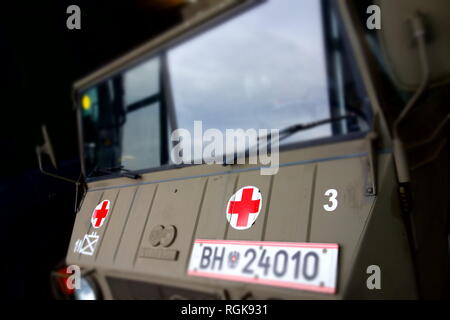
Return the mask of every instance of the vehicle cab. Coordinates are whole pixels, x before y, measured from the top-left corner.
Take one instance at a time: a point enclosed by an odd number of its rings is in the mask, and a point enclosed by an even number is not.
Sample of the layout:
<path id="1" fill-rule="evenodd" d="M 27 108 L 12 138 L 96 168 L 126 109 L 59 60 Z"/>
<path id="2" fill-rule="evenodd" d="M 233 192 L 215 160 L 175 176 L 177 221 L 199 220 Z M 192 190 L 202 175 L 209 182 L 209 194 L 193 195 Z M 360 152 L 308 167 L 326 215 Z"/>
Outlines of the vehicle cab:
<path id="1" fill-rule="evenodd" d="M 67 264 L 82 267 L 84 280 L 97 299 L 320 299 L 375 298 L 418 298 L 417 279 L 410 226 L 403 213 L 389 118 L 384 110 L 378 84 L 387 74 L 377 77 L 373 70 L 374 49 L 369 47 L 374 35 L 362 27 L 360 12 L 345 1 L 224 1 L 224 6 L 212 6 L 179 26 L 75 83 L 74 89 L 78 118 L 81 161 L 86 190 L 80 203 L 66 259 Z M 249 154 L 249 145 L 232 147 L 231 155 L 225 147 L 208 154 L 207 146 L 229 146 L 226 130 L 235 130 L 237 141 L 246 130 L 257 131 L 257 142 L 269 136 L 260 130 L 274 130 L 280 136 L 276 150 L 272 144 L 265 161 L 261 161 L 260 153 Z M 369 289 L 368 278 L 377 266 L 383 274 L 382 290 Z M 385 97 L 397 90 L 386 83 Z M 275 168 L 275 174 L 262 174 L 262 168 Z M 208 161 L 206 154 L 223 161 Z M 174 160 L 177 153 L 182 161 Z"/>

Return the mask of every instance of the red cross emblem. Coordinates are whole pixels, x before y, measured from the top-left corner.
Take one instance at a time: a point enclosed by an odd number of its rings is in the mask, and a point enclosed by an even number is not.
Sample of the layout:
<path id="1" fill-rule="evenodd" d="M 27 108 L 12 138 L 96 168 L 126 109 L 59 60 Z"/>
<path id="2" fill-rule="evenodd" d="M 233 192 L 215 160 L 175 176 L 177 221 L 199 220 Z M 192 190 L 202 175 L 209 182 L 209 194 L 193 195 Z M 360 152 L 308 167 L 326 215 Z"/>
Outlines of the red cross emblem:
<path id="1" fill-rule="evenodd" d="M 110 205 L 110 201 L 108 200 L 103 200 L 102 202 L 97 205 L 93 212 L 91 219 L 92 226 L 97 229 L 98 228 L 100 228 L 103 224 L 108 214 Z"/>
<path id="2" fill-rule="evenodd" d="M 247 186 L 240 189 L 232 196 L 228 202 L 227 209 L 226 213 L 228 221 L 232 227 L 238 230 L 242 230 L 249 229 L 253 225 L 257 218 L 260 212 L 262 205 L 262 198 L 261 193 L 258 188 L 251 186 Z"/>

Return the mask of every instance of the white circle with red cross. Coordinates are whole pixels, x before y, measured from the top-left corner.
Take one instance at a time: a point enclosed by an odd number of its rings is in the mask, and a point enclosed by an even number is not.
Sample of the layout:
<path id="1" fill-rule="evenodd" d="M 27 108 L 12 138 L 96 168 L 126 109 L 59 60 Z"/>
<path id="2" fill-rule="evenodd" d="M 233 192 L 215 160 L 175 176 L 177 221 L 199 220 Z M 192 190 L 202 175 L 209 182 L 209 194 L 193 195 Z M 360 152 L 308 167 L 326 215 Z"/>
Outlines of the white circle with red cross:
<path id="1" fill-rule="evenodd" d="M 92 226 L 96 229 L 102 227 L 104 223 L 109 212 L 110 205 L 110 201 L 108 200 L 104 200 L 98 204 L 95 208 L 92 214 L 91 220 Z"/>
<path id="2" fill-rule="evenodd" d="M 226 216 L 229 223 L 234 229 L 241 230 L 245 230 L 250 228 L 254 223 L 258 217 L 262 207 L 262 195 L 260 191 L 257 187 L 251 186 L 245 186 L 240 189 L 234 194 L 231 197 L 228 202 L 226 212 Z"/>

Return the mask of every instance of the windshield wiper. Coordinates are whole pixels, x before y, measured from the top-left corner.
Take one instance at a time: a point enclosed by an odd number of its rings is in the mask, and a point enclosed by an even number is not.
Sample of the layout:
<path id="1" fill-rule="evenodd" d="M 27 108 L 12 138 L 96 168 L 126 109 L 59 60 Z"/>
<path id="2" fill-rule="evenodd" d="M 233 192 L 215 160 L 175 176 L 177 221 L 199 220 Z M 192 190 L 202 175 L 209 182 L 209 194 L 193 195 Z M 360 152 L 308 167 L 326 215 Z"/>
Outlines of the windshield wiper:
<path id="1" fill-rule="evenodd" d="M 292 135 L 301 131 L 312 129 L 319 126 L 330 123 L 338 122 L 347 119 L 360 118 L 367 123 L 368 121 L 364 115 L 357 112 L 350 112 L 341 116 L 332 117 L 308 123 L 301 123 L 295 124 L 280 130 L 278 142 L 287 138 Z M 258 151 L 261 146 L 259 146 L 259 140 L 263 137 L 265 138 L 267 147 L 271 146 L 271 133 L 269 132 L 266 136 L 258 137 L 258 141 L 257 145 Z M 224 160 L 223 163 L 224 166 L 237 163 L 238 156 L 235 152 L 233 163 L 226 163 L 226 156 L 223 157 Z M 244 153 L 246 159 L 249 155 L 250 148 L 247 148 Z"/>
<path id="2" fill-rule="evenodd" d="M 103 174 L 107 175 L 116 174 L 121 177 L 126 177 L 132 179 L 137 179 L 141 178 L 141 175 L 134 172 L 125 168 L 122 166 L 116 166 L 118 167 L 102 168 L 94 168 L 90 174 L 89 176 L 92 176 L 92 174 Z"/>
<path id="3" fill-rule="evenodd" d="M 351 112 L 341 116 L 332 117 L 312 122 L 308 123 L 303 123 L 295 124 L 280 130 L 279 135 L 279 139 L 280 141 L 298 132 L 311 129 L 325 124 L 337 122 L 347 119 L 361 117 L 361 116 L 354 112 Z"/>

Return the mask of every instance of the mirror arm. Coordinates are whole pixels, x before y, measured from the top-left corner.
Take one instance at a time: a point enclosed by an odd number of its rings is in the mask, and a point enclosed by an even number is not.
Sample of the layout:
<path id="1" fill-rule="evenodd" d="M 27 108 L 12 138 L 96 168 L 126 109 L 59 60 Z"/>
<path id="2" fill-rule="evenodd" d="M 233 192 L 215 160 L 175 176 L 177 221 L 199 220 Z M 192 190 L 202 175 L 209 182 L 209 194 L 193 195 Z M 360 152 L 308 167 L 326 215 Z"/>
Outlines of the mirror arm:
<path id="1" fill-rule="evenodd" d="M 43 169 L 42 160 L 42 148 L 39 146 L 36 147 L 36 151 L 38 162 L 39 168 L 42 174 L 43 173 L 44 174 L 70 183 L 74 183 L 77 187 L 81 184 L 79 183 L 81 182 L 61 176 L 58 175 L 53 173 L 48 172 Z"/>

